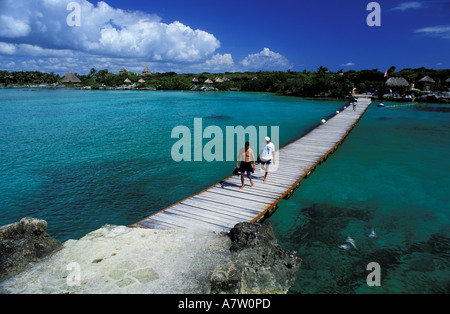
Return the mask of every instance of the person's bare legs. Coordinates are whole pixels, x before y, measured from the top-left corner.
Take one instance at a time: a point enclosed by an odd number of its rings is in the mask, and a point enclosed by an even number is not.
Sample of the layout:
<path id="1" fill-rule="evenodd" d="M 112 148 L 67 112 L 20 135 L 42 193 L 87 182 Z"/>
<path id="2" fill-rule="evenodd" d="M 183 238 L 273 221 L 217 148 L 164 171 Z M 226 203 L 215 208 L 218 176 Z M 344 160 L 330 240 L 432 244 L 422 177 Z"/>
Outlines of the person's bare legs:
<path id="1" fill-rule="evenodd" d="M 248 177 L 250 181 L 252 187 L 253 185 L 254 187 L 254 184 L 252 180 L 251 174 L 249 172 Z"/>
<path id="2" fill-rule="evenodd" d="M 242 173 L 241 176 L 241 180 L 242 186 L 239 188 L 242 189 L 244 188 L 244 173 Z"/>
<path id="3" fill-rule="evenodd" d="M 264 182 L 267 182 L 267 178 L 268 172 L 265 172 L 264 178 Z"/>

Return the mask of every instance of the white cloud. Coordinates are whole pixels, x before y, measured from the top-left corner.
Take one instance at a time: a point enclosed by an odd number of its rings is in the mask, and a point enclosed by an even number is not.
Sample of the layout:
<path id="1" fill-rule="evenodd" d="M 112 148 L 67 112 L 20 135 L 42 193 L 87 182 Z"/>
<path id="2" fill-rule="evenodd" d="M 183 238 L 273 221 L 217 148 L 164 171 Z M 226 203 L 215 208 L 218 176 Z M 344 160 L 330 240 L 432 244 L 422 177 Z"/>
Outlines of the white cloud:
<path id="1" fill-rule="evenodd" d="M 11 38 L 20 38 L 21 43 L 30 45 L 44 49 L 69 49 L 100 56 L 145 58 L 152 61 L 187 62 L 200 62 L 208 59 L 220 46 L 220 42 L 211 34 L 202 30 L 195 30 L 177 21 L 169 24 L 163 23 L 158 16 L 138 11 L 126 11 L 113 8 L 104 2 L 98 2 L 96 6 L 86 0 L 78 0 L 81 7 L 81 27 L 71 27 L 67 25 L 66 19 L 70 11 L 66 10 L 69 0 L 24 0 L 19 3 L 8 0 L 1 0 L 7 2 L 2 7 L 2 14 L 0 18 L 0 41 L 6 41 Z"/>
<path id="2" fill-rule="evenodd" d="M 234 69 L 235 65 L 231 54 L 216 54 L 210 59 L 206 61 L 204 65 L 205 71 L 211 72 L 213 71 L 220 72 L 231 71 Z"/>
<path id="3" fill-rule="evenodd" d="M 287 58 L 280 54 L 272 51 L 268 48 L 264 48 L 261 52 L 254 54 L 249 55 L 241 61 L 241 65 L 248 70 L 285 70 L 291 67 L 291 66 Z"/>
<path id="4" fill-rule="evenodd" d="M 450 25 L 441 25 L 443 26 L 439 26 L 427 27 L 415 30 L 416 33 L 421 33 L 427 35 L 439 37 L 447 39 L 450 39 Z"/>
<path id="5" fill-rule="evenodd" d="M 15 54 L 16 50 L 16 46 L 15 45 L 3 42 L 0 42 L 0 54 L 7 55 L 11 55 Z"/>
<path id="6" fill-rule="evenodd" d="M 402 3 L 395 7 L 390 10 L 392 10 L 407 11 L 405 10 L 412 9 L 416 9 L 424 7 L 422 6 L 424 5 L 420 2 L 415 1 L 413 2 L 406 2 Z"/>
<path id="7" fill-rule="evenodd" d="M 11 61 L 7 63 L 6 62 L 5 67 L 7 69 L 14 68 L 15 64 L 16 65 L 14 61 Z"/>
<path id="8" fill-rule="evenodd" d="M 29 35 L 31 28 L 26 20 L 22 20 L 13 16 L 1 15 L 0 18 L 0 37 L 10 38 L 23 37 Z"/>
<path id="9" fill-rule="evenodd" d="M 11 44 L 3 42 L 0 42 L 0 54 L 9 55 L 19 56 L 38 57 L 65 57 L 73 55 L 73 52 L 69 50 L 51 49 L 46 49 L 35 45 L 23 44 Z"/>
<path id="10" fill-rule="evenodd" d="M 350 66 L 354 66 L 355 64 L 351 62 L 347 62 L 349 63 L 341 64 L 341 66 L 346 67 Z"/>

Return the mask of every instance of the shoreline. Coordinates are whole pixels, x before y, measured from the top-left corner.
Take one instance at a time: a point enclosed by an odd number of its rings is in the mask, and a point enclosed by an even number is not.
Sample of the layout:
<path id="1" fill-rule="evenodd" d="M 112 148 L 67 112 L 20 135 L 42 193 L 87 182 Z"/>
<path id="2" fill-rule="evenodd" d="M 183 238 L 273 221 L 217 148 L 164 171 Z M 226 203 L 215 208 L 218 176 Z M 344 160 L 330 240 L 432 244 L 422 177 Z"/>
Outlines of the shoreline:
<path id="1" fill-rule="evenodd" d="M 184 90 L 180 89 L 176 90 L 162 89 L 157 89 L 153 87 L 143 88 L 117 87 L 108 87 L 92 88 L 78 87 L 56 86 L 46 86 L 25 85 L 21 86 L 0 86 L 0 89 L 15 89 L 13 90 L 21 89 L 33 91 L 37 91 L 38 89 L 55 90 L 68 89 L 90 91 L 139 91 L 144 92 L 161 91 L 174 92 L 178 91 L 189 92 L 231 92 L 235 93 L 242 92 L 257 93 L 272 94 L 277 96 L 292 97 L 296 97 L 308 100 L 339 101 L 348 101 L 348 98 L 343 98 L 328 96 L 309 96 L 287 95 L 275 92 L 255 91 L 227 90 L 229 91 L 216 90 Z M 413 102 L 411 98 L 381 98 L 377 96 L 369 95 L 357 95 L 362 97 L 366 96 L 371 97 L 373 101 L 381 102 L 385 101 L 398 103 L 414 103 L 421 104 L 419 103 L 430 104 L 450 104 L 450 92 L 430 92 L 429 94 L 416 98 Z"/>

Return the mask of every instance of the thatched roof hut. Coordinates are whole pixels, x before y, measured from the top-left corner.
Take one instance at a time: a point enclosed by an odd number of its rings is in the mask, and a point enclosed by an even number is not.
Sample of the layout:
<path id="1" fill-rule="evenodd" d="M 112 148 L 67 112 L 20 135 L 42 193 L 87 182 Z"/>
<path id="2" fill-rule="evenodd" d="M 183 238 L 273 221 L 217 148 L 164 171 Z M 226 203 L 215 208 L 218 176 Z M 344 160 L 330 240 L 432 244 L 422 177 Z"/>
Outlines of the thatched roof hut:
<path id="1" fill-rule="evenodd" d="M 198 79 L 194 77 L 192 80 L 193 83 L 197 83 L 200 81 Z"/>
<path id="2" fill-rule="evenodd" d="M 70 71 L 67 73 L 66 73 L 61 81 L 63 83 L 81 83 L 81 80 L 77 77 Z"/>
<path id="3" fill-rule="evenodd" d="M 224 80 L 220 78 L 216 78 L 215 81 L 217 83 L 223 83 L 224 81 Z"/>
<path id="4" fill-rule="evenodd" d="M 410 86 L 408 82 L 405 78 L 401 77 L 392 77 L 387 80 L 386 85 L 389 87 L 408 87 Z"/>
<path id="5" fill-rule="evenodd" d="M 213 84 L 213 81 L 209 79 L 207 79 L 207 81 L 206 79 L 204 83 L 209 84 Z"/>
<path id="6" fill-rule="evenodd" d="M 119 75 L 123 73 L 126 73 L 127 71 L 123 66 L 119 71 L 118 73 Z"/>
<path id="7" fill-rule="evenodd" d="M 132 83 L 130 79 L 128 78 L 124 80 L 124 83 L 128 84 Z"/>
<path id="8" fill-rule="evenodd" d="M 422 78 L 418 81 L 420 82 L 425 83 L 430 83 L 434 84 L 436 82 L 433 79 L 428 76 L 426 76 Z"/>
<path id="9" fill-rule="evenodd" d="M 145 83 L 145 80 L 141 78 L 141 79 L 138 80 L 138 83 Z"/>
<path id="10" fill-rule="evenodd" d="M 151 72 L 149 68 L 147 67 L 146 66 L 142 72 L 143 77 L 144 76 L 149 75 L 151 75 Z"/>

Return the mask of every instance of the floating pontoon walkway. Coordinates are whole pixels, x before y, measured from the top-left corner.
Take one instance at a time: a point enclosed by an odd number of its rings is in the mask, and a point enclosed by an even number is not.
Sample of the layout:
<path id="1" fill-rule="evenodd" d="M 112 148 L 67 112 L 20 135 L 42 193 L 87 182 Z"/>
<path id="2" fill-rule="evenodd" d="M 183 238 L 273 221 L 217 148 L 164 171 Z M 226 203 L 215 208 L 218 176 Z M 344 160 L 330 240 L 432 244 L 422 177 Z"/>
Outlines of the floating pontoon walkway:
<path id="1" fill-rule="evenodd" d="M 269 173 L 267 183 L 263 182 L 264 173 L 258 165 L 252 177 L 255 186 L 251 187 L 246 176 L 245 181 L 246 185 L 243 191 L 239 189 L 241 185 L 240 176 L 232 176 L 199 193 L 181 201 L 130 226 L 137 227 L 168 230 L 183 228 L 193 228 L 227 232 L 239 222 L 257 222 L 273 211 L 281 199 L 289 197 L 300 184 L 300 181 L 310 175 L 317 165 L 326 160 L 329 154 L 333 153 L 361 118 L 371 103 L 370 99 L 358 99 L 356 111 L 350 106 L 301 138 L 279 150 L 278 155 L 278 170 Z"/>

